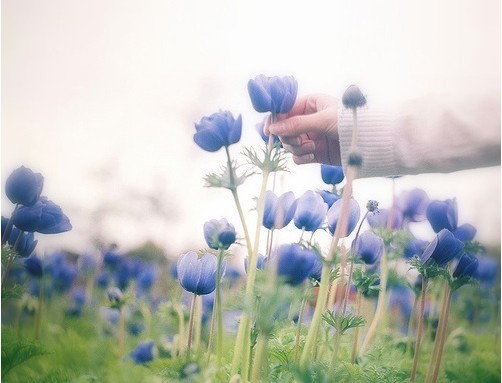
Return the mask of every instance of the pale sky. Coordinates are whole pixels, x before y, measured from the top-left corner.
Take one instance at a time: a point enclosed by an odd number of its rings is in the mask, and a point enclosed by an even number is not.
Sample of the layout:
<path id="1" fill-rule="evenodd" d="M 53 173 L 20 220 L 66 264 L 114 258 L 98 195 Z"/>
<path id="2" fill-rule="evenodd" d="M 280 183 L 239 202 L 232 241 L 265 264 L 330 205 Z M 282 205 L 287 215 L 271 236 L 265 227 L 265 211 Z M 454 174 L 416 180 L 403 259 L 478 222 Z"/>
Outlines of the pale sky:
<path id="1" fill-rule="evenodd" d="M 3 0 L 2 5 L 2 186 L 11 171 L 22 164 L 45 175 L 44 194 L 60 205 L 73 222 L 73 232 L 51 236 L 39 236 L 41 251 L 63 247 L 78 251 L 91 251 L 90 234 L 100 229 L 107 240 L 117 242 L 123 251 L 152 238 L 174 256 L 204 246 L 202 226 L 209 219 L 226 217 L 240 229 L 229 191 L 204 189 L 202 177 L 225 163 L 224 152 L 206 153 L 193 144 L 194 122 L 222 108 L 244 117 L 242 142 L 230 149 L 236 158 L 242 148 L 259 142 L 253 126 L 263 117 L 253 110 L 247 93 L 246 82 L 257 75 L 293 75 L 299 82 L 299 95 L 322 91 L 339 97 L 347 86 L 356 82 L 368 97 L 369 105 L 392 104 L 442 89 L 457 93 L 488 87 L 500 87 L 500 4 L 499 0 L 393 1 L 358 0 L 346 1 L 227 1 L 117 0 L 113 1 L 23 0 Z M 500 243 L 500 167 L 437 175 L 407 176 L 397 181 L 397 191 L 420 186 L 434 199 L 458 198 L 459 224 L 469 222 L 479 228 L 478 239 L 490 243 Z M 292 189 L 298 197 L 306 190 L 323 187 L 318 165 L 298 166 L 291 163 L 279 193 Z M 390 201 L 390 181 L 381 179 L 357 180 L 353 194 L 364 205 L 369 198 L 379 200 L 384 208 Z M 247 211 L 253 208 L 252 197 L 258 193 L 258 176 L 246 182 L 241 193 Z M 12 207 L 2 195 L 2 215 L 9 215 Z M 152 194 L 158 196 L 154 205 L 141 196 Z M 423 228 L 422 235 L 430 240 L 431 233 Z M 254 213 L 249 212 L 249 223 L 254 226 Z M 103 208 L 109 212 L 103 215 L 95 213 Z"/>

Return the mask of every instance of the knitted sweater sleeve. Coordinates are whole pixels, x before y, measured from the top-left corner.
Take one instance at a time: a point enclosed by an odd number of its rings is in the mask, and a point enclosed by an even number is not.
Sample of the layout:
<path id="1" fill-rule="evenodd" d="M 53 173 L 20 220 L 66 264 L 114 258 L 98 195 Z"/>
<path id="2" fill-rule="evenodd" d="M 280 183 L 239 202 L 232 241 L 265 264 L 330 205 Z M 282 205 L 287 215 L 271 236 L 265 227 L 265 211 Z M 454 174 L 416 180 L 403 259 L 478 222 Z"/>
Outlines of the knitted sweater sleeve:
<path id="1" fill-rule="evenodd" d="M 412 101 L 393 109 L 382 109 L 366 107 L 357 110 L 358 124 L 357 150 L 363 155 L 363 164 L 358 173 L 359 177 L 387 176 L 438 172 L 443 173 L 488 166 L 500 165 L 500 95 L 493 95 L 478 96 L 474 99 L 448 98 L 432 95 Z M 353 117 L 353 111 L 339 107 L 338 124 L 342 164 L 346 166 L 351 144 Z"/>

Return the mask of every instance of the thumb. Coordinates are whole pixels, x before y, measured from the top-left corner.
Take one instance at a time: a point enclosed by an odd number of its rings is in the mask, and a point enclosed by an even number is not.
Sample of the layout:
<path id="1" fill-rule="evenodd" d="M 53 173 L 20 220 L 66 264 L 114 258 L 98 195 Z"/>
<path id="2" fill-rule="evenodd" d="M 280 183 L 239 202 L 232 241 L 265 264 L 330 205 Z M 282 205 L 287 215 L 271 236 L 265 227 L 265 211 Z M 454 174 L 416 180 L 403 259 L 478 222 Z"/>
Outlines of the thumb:
<path id="1" fill-rule="evenodd" d="M 337 117 L 336 108 L 332 110 L 328 109 L 316 113 L 304 115 L 299 115 L 293 116 L 269 125 L 268 129 L 272 134 L 285 137 L 296 136 L 303 134 L 310 133 L 326 134 L 334 127 L 337 125 Z"/>

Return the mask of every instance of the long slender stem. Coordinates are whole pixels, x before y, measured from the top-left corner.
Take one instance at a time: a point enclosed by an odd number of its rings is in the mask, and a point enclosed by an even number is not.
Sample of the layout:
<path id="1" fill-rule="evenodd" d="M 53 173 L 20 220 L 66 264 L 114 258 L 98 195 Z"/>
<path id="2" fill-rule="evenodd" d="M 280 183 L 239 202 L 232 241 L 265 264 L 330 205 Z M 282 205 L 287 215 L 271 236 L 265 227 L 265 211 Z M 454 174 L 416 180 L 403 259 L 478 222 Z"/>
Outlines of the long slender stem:
<path id="1" fill-rule="evenodd" d="M 301 306 L 300 308 L 297 326 L 297 329 L 295 339 L 295 347 L 294 356 L 295 364 L 298 360 L 299 342 L 300 341 L 301 329 L 303 317 L 303 315 L 306 305 L 307 299 L 306 295 L 302 300 Z"/>
<path id="2" fill-rule="evenodd" d="M 176 312 L 178 316 L 178 325 L 179 337 L 178 348 L 179 354 L 180 356 L 184 354 L 185 350 L 185 340 L 184 342 L 185 334 L 185 320 L 183 310 L 182 310 L 180 305 L 176 305 L 175 308 Z"/>
<path id="3" fill-rule="evenodd" d="M 44 300 L 45 290 L 44 275 L 40 280 L 39 292 L 38 303 L 38 307 L 35 326 L 35 339 L 39 339 L 40 333 L 41 324 L 43 312 L 43 304 Z"/>
<path id="4" fill-rule="evenodd" d="M 422 335 L 425 307 L 425 302 L 427 283 L 428 281 L 426 277 L 423 277 L 422 282 L 421 298 L 419 319 L 417 333 L 417 337 L 416 341 L 414 354 L 413 365 L 410 378 L 410 383 L 413 383 L 415 380 L 417 367 L 419 358 L 419 354 Z"/>
<path id="5" fill-rule="evenodd" d="M 351 357 L 351 363 L 354 364 L 356 358 L 359 339 L 359 333 L 360 327 L 356 327 L 354 336 L 353 347 Z M 357 295 L 357 299 L 358 303 L 357 304 L 357 314 L 355 315 L 361 315 L 362 299 L 362 295 L 360 291 L 358 291 Z"/>
<path id="6" fill-rule="evenodd" d="M 445 310 L 444 315 L 444 319 L 443 324 L 441 330 L 441 334 L 439 346 L 438 353 L 436 360 L 436 363 L 432 380 L 432 383 L 436 383 L 438 377 L 443 351 L 443 349 L 446 337 L 448 322 L 449 311 L 451 302 L 452 294 L 452 290 L 448 287 Z"/>
<path id="7" fill-rule="evenodd" d="M 248 270 L 246 283 L 245 302 L 248 308 L 252 303 L 254 292 L 254 287 L 257 271 L 256 267 L 257 263 L 257 254 L 259 245 L 261 228 L 264 211 L 264 200 L 269 173 L 269 171 L 265 170 L 263 172 L 262 182 L 257 209 L 257 216 L 255 238 L 254 245 L 248 257 Z M 238 372 L 239 364 L 242 364 L 242 372 L 241 376 L 243 380 L 247 380 L 247 372 L 249 364 L 249 353 L 250 321 L 248 312 L 244 312 L 241 318 L 238 331 L 233 355 L 231 375 L 235 375 Z"/>
<path id="8" fill-rule="evenodd" d="M 352 192 L 352 182 L 354 175 L 354 169 L 349 166 L 346 176 L 347 182 L 342 195 L 341 212 L 338 224 L 337 224 L 327 257 L 328 262 L 324 263 L 322 270 L 319 290 L 311 325 L 308 332 L 304 348 L 301 355 L 300 364 L 304 366 L 307 364 L 309 358 L 311 358 L 312 350 L 316 340 L 326 302 L 330 280 L 330 261 L 332 261 L 336 250 L 338 246 L 339 238 L 347 232 L 348 216 L 349 202 Z"/>
<path id="9" fill-rule="evenodd" d="M 216 296 L 215 294 L 213 301 L 213 305 L 211 318 L 210 331 L 208 343 L 208 347 L 207 354 L 208 352 L 207 358 L 208 363 L 210 360 L 212 349 L 212 345 L 214 336 L 216 320 L 217 312 L 216 307 L 217 303 L 216 300 Z"/>
<path id="10" fill-rule="evenodd" d="M 416 312 L 419 300 L 419 298 L 418 293 L 415 297 L 413 307 L 410 315 L 407 332 L 407 336 L 406 355 L 410 354 L 411 349 L 411 345 L 412 331 L 415 320 Z"/>
<path id="11" fill-rule="evenodd" d="M 189 353 L 191 348 L 192 338 L 194 319 L 194 315 L 197 295 L 194 292 L 193 296 L 191 306 L 189 322 L 189 328 L 187 344 L 187 352 Z"/>
<path id="12" fill-rule="evenodd" d="M 215 299 L 217 318 L 217 358 L 218 366 L 221 366 L 223 347 L 223 333 L 222 312 L 221 289 L 221 268 L 224 255 L 224 249 L 220 249 L 219 253 L 218 258 L 216 281 L 216 286 Z"/>
<path id="13" fill-rule="evenodd" d="M 438 355 L 439 349 L 439 345 L 446 315 L 447 303 L 448 294 L 449 288 L 446 282 L 444 284 L 443 293 L 441 301 L 441 311 L 439 315 L 439 321 L 437 325 L 434 339 L 434 343 L 428 367 L 426 374 L 425 382 L 430 382 L 432 378 L 436 360 Z"/>
<path id="14" fill-rule="evenodd" d="M 380 288 L 378 298 L 377 307 L 371 324 L 367 334 L 364 340 L 360 350 L 359 355 L 362 356 L 371 342 L 376 332 L 379 323 L 381 319 L 385 312 L 386 300 L 386 287 L 388 276 L 388 271 L 386 250 L 384 249 L 380 262 L 381 267 L 380 282 Z"/>
<path id="15" fill-rule="evenodd" d="M 123 305 L 120 309 L 119 323 L 118 328 L 118 347 L 119 359 L 123 358 L 124 352 L 125 331 L 125 312 L 124 307 Z"/>
<path id="16" fill-rule="evenodd" d="M 264 364 L 263 362 L 266 357 L 266 350 L 268 342 L 267 336 L 261 331 L 258 336 L 255 355 L 254 360 L 251 377 L 251 382 L 256 382 L 260 381 L 262 368 Z"/>

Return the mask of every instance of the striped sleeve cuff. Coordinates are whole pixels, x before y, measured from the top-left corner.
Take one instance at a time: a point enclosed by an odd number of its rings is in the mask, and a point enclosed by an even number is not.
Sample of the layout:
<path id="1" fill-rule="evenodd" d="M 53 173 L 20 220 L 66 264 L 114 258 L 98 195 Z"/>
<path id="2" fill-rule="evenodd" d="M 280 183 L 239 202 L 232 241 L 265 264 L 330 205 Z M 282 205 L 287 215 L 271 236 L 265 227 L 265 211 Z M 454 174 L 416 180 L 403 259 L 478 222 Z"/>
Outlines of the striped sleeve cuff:
<path id="1" fill-rule="evenodd" d="M 359 168 L 357 176 L 361 178 L 385 176 L 397 175 L 397 167 L 394 149 L 394 141 L 391 117 L 387 111 L 382 109 L 372 109 L 363 107 L 357 110 L 357 136 L 356 149 L 362 156 L 362 166 Z M 353 113 L 351 109 L 347 109 L 341 106 L 338 112 L 338 127 L 342 166 L 346 168 L 349 155 L 352 151 Z"/>

